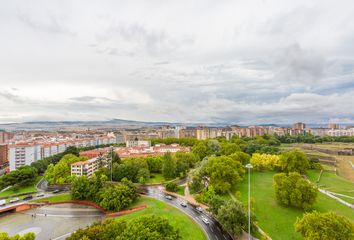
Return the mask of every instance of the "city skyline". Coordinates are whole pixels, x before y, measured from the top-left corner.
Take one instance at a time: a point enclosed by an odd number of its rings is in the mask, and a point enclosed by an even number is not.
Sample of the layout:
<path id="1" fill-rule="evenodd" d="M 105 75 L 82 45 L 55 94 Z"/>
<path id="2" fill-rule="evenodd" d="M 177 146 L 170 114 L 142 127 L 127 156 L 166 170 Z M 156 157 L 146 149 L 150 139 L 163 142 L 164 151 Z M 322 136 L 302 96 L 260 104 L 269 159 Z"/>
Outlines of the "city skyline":
<path id="1" fill-rule="evenodd" d="M 14 1 L 1 3 L 0 14 L 0 52 L 0 102 L 0 123 L 36 121 L 83 121 L 106 120 L 117 118 L 144 121 L 188 122 L 232 122 L 245 125 L 270 123 L 287 124 L 299 121 L 310 123 L 354 123 L 354 112 L 352 105 L 354 98 L 354 48 L 352 44 L 354 37 L 354 17 L 352 13 L 353 3 L 349 1 L 334 2 L 330 1 L 259 1 L 246 2 L 224 1 L 197 1 L 188 4 L 182 1 L 166 4 L 162 1 L 134 1 L 129 3 L 121 1 L 107 1 L 103 3 L 92 1 L 40 1 L 30 2 Z"/>

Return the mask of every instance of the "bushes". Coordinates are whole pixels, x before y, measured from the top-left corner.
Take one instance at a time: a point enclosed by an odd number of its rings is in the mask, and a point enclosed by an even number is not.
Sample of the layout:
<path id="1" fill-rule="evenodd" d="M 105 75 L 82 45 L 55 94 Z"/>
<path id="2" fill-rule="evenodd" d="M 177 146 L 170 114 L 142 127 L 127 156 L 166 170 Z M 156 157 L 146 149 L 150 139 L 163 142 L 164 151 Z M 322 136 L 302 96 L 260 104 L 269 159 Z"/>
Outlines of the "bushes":
<path id="1" fill-rule="evenodd" d="M 285 173 L 275 174 L 273 178 L 274 178 L 274 188 L 276 197 L 279 202 L 285 205 L 292 206 L 303 209 L 307 210 L 311 208 L 315 201 L 317 196 L 317 190 L 313 184 L 307 181 L 298 173 L 293 172 L 287 176 Z"/>
<path id="2" fill-rule="evenodd" d="M 33 167 L 29 166 L 24 166 L 20 167 L 16 170 L 10 172 L 0 177 L 0 190 L 9 186 L 13 186 L 16 188 L 24 186 L 28 186 L 34 184 L 37 177 L 37 169 Z"/>
<path id="3" fill-rule="evenodd" d="M 251 158 L 250 162 L 256 170 L 260 171 L 269 170 L 274 170 L 274 169 L 279 163 L 279 157 L 278 155 L 264 154 L 254 153 Z"/>
<path id="4" fill-rule="evenodd" d="M 178 185 L 174 182 L 168 182 L 165 186 L 166 190 L 172 192 L 176 192 L 178 189 Z"/>
<path id="5" fill-rule="evenodd" d="M 286 152 L 282 154 L 281 155 L 279 161 L 279 165 L 282 171 L 287 172 L 285 173 L 293 172 L 297 172 L 301 174 L 307 173 L 306 172 L 306 171 L 310 166 L 309 161 L 306 155 L 302 152 L 297 150 L 293 150 L 293 151 Z"/>
<path id="6" fill-rule="evenodd" d="M 354 239 L 354 224 L 348 219 L 333 212 L 323 213 L 319 213 L 315 211 L 311 213 L 305 213 L 302 219 L 297 219 L 295 226 L 295 230 L 301 234 L 304 240 L 317 240 L 328 239 L 345 240 Z"/>

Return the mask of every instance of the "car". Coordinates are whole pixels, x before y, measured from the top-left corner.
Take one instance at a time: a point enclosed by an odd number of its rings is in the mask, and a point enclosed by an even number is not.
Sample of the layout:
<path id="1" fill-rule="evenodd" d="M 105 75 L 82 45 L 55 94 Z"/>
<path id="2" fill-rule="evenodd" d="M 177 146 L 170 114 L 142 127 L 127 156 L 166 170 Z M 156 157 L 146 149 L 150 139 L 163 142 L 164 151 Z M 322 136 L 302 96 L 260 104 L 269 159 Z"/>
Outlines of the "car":
<path id="1" fill-rule="evenodd" d="M 196 210 L 199 212 L 203 212 L 203 209 L 199 206 L 195 208 L 197 209 Z"/>
<path id="2" fill-rule="evenodd" d="M 182 205 L 180 206 L 187 207 L 187 203 L 183 201 L 179 204 Z"/>
<path id="3" fill-rule="evenodd" d="M 23 200 L 26 201 L 33 199 L 33 196 L 31 195 L 29 195 L 25 197 L 24 196 Z"/>
<path id="4" fill-rule="evenodd" d="M 5 206 L 6 204 L 6 200 L 0 200 L 0 206 Z"/>
<path id="5" fill-rule="evenodd" d="M 172 200 L 172 196 L 168 195 L 166 195 L 165 198 L 169 200 Z"/>
<path id="6" fill-rule="evenodd" d="M 35 196 L 37 197 L 44 197 L 46 195 L 44 193 L 40 193 Z"/>
<path id="7" fill-rule="evenodd" d="M 14 203 L 19 201 L 20 200 L 17 196 L 17 198 L 12 199 L 11 198 L 10 203 Z"/>
<path id="8" fill-rule="evenodd" d="M 205 216 L 202 216 L 201 219 L 205 224 L 209 225 L 210 222 L 209 221 Z"/>
<path id="9" fill-rule="evenodd" d="M 60 192 L 60 190 L 58 189 L 56 189 L 51 193 L 55 194 Z"/>

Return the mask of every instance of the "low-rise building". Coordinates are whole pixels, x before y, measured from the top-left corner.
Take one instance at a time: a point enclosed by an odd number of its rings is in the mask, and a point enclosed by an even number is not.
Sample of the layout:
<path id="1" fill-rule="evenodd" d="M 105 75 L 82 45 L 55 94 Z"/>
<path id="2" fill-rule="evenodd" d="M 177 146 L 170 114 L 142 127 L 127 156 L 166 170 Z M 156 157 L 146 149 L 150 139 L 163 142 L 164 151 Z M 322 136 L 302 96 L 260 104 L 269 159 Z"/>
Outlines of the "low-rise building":
<path id="1" fill-rule="evenodd" d="M 84 161 L 82 161 L 71 164 L 71 175 L 74 176 L 79 176 L 77 177 L 84 176 L 91 177 L 98 168 L 99 166 L 98 162 L 98 158 L 94 158 Z"/>
<path id="2" fill-rule="evenodd" d="M 126 147 L 136 147 L 140 146 L 149 147 L 151 146 L 151 141 L 139 140 L 129 140 L 127 141 L 126 142 Z"/>

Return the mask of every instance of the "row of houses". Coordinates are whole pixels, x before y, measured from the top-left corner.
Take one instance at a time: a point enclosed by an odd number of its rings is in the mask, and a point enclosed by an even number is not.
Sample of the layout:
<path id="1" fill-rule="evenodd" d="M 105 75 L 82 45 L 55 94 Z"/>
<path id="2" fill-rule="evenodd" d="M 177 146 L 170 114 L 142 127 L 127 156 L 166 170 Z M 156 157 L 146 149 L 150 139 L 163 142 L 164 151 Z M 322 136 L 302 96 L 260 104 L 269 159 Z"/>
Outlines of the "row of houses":
<path id="1" fill-rule="evenodd" d="M 29 165 L 34 162 L 53 155 L 64 152 L 68 147 L 73 146 L 80 148 L 85 147 L 102 145 L 109 144 L 116 144 L 116 138 L 112 136 L 101 136 L 101 137 L 82 139 L 78 139 L 62 141 L 54 142 L 39 142 L 19 143 L 3 145 L 0 149 L 0 156 L 7 159 L 2 159 L 3 165 L 8 164 L 10 172 L 17 169 L 17 168 L 25 165 Z"/>

